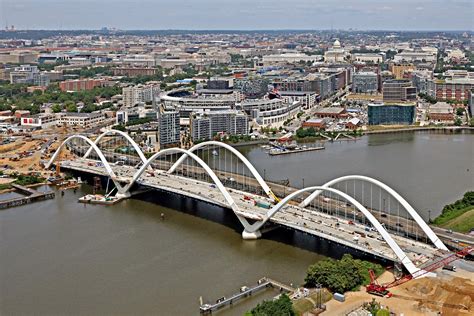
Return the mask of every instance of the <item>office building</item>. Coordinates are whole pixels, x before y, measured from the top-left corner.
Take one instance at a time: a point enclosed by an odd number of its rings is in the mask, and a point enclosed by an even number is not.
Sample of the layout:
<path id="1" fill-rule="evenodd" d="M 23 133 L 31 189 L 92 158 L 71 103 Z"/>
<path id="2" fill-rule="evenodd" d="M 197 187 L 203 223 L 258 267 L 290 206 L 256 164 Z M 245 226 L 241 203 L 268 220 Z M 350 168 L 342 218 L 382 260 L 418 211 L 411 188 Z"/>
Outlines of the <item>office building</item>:
<path id="1" fill-rule="evenodd" d="M 383 102 L 396 102 L 405 101 L 416 100 L 417 92 L 416 88 L 412 84 L 411 80 L 390 80 L 383 83 Z"/>
<path id="2" fill-rule="evenodd" d="M 353 74 L 353 82 L 352 91 L 355 93 L 376 93 L 378 90 L 378 75 L 374 72 L 370 72 L 363 71 Z"/>
<path id="3" fill-rule="evenodd" d="M 464 77 L 466 78 L 445 78 L 444 80 L 434 79 L 432 81 L 431 89 L 428 91 L 431 96 L 441 100 L 454 100 L 461 101 L 468 100 L 470 90 L 474 88 L 474 78 Z"/>
<path id="4" fill-rule="evenodd" d="M 369 125 L 410 125 L 414 123 L 415 115 L 416 113 L 415 104 L 386 104 L 383 103 L 379 104 L 368 104 L 368 121 Z"/>
<path id="5" fill-rule="evenodd" d="M 152 76 L 156 74 L 157 73 L 157 69 L 156 68 L 144 67 L 119 67 L 117 68 L 113 68 L 113 72 L 114 76 L 125 76 L 129 77 L 146 76 Z"/>
<path id="6" fill-rule="evenodd" d="M 248 118 L 245 113 L 233 110 L 226 111 L 200 112 L 191 114 L 190 118 L 191 136 L 193 141 L 202 140 L 210 140 L 217 134 L 221 133 L 229 135 L 247 135 L 249 130 Z"/>
<path id="7" fill-rule="evenodd" d="M 59 122 L 60 125 L 65 124 L 69 126 L 75 126 L 79 127 L 84 128 L 96 127 L 103 123 L 106 117 L 101 113 L 65 113 L 60 115 Z"/>
<path id="8" fill-rule="evenodd" d="M 37 62 L 38 56 L 39 55 L 35 52 L 19 51 L 9 51 L 11 52 L 5 51 L 7 52 L 0 52 L 0 64 L 26 64 L 33 63 Z"/>
<path id="9" fill-rule="evenodd" d="M 14 84 L 16 83 L 31 84 L 41 86 L 45 86 L 49 85 L 49 76 L 45 73 L 40 72 L 37 66 L 26 65 L 22 65 L 14 68 L 10 73 L 10 83 Z"/>
<path id="10" fill-rule="evenodd" d="M 413 72 L 416 68 L 413 64 L 407 63 L 395 63 L 390 65 L 389 69 L 392 73 L 395 79 L 399 80 L 405 78 L 405 74 L 408 73 Z"/>

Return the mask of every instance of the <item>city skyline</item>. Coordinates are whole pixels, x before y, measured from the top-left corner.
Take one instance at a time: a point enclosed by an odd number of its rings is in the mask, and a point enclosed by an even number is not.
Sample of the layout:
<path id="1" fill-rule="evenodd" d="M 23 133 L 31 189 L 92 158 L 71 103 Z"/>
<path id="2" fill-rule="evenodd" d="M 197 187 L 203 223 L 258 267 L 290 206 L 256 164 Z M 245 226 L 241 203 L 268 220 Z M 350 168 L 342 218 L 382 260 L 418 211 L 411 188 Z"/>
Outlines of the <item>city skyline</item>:
<path id="1" fill-rule="evenodd" d="M 446 30 L 474 30 L 471 16 L 473 5 L 470 1 L 461 0 L 441 1 L 418 0 L 414 1 L 403 0 L 398 2 L 365 0 L 356 2 L 347 0 L 336 3 L 326 0 L 315 2 L 305 0 L 292 1 L 290 8 L 289 3 L 264 0 L 256 1 L 244 0 L 237 2 L 223 2 L 215 0 L 191 1 L 182 1 L 179 6 L 170 1 L 150 0 L 141 1 L 140 4 L 130 0 L 105 0 L 98 3 L 90 0 L 82 0 L 71 3 L 55 0 L 47 0 L 39 2 L 32 0 L 1 0 L 0 5 L 0 26 L 13 25 L 18 29 L 98 29 L 105 27 L 127 30 L 161 30 L 165 29 L 190 30 L 304 30 L 341 29 L 368 30 L 421 30 L 425 31 Z"/>

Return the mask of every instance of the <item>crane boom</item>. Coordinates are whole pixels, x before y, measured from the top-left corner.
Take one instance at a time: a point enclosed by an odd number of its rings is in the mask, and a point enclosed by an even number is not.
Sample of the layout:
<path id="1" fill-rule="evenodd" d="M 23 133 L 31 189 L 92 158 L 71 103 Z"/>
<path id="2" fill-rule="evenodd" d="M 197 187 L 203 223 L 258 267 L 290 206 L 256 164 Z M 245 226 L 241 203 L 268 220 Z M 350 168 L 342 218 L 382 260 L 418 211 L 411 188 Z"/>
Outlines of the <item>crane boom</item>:
<path id="1" fill-rule="evenodd" d="M 474 248 L 470 247 L 467 247 L 463 249 L 454 253 L 450 253 L 450 255 L 431 263 L 413 274 L 409 274 L 404 276 L 389 283 L 383 284 L 379 284 L 376 279 L 373 271 L 369 268 L 370 283 L 366 287 L 366 291 L 371 294 L 382 296 L 391 297 L 392 295 L 387 289 L 400 285 L 413 279 L 422 276 L 448 264 L 456 260 L 461 259 L 473 252 L 474 252 Z"/>

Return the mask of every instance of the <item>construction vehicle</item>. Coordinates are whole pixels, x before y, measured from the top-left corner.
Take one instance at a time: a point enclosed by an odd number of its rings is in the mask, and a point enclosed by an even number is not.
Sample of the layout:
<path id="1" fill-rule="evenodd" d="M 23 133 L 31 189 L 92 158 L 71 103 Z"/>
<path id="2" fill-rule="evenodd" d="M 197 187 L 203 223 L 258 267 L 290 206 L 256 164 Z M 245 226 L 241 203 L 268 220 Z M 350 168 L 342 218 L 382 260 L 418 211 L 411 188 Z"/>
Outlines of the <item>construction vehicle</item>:
<path id="1" fill-rule="evenodd" d="M 470 247 L 466 247 L 466 248 L 451 254 L 441 259 L 431 263 L 413 274 L 409 274 L 404 276 L 389 283 L 384 284 L 380 284 L 377 282 L 375 274 L 373 270 L 369 269 L 370 283 L 366 287 L 366 291 L 371 294 L 384 297 L 390 297 L 393 295 L 388 290 L 388 289 L 402 284 L 431 272 L 432 272 L 441 267 L 447 266 L 452 262 L 456 260 L 461 259 L 474 252 L 474 248 Z"/>

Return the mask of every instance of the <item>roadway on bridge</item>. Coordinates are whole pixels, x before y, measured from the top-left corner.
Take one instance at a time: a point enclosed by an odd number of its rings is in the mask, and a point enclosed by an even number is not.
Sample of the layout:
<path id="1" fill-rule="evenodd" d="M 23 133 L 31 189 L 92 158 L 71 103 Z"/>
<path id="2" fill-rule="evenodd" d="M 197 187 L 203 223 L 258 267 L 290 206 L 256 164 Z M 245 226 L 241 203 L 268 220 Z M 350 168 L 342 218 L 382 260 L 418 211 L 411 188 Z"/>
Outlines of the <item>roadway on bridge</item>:
<path id="1" fill-rule="evenodd" d="M 377 231 L 365 232 L 366 226 L 357 223 L 351 224 L 347 221 L 324 213 L 289 204 L 280 212 L 270 219 L 271 222 L 324 238 L 338 243 L 376 256 L 398 262 L 398 259 Z M 228 208 L 227 204 L 219 190 L 209 183 L 172 174 L 168 174 L 160 170 L 154 170 L 153 173 L 147 172 L 138 180 L 140 185 L 155 188 L 188 196 Z M 417 241 L 391 234 L 399 245 L 407 254 L 410 259 L 418 266 L 426 262 L 442 257 L 444 254 L 433 246 Z M 252 200 L 248 200 L 243 197 L 248 196 L 255 200 L 268 203 L 273 202 L 268 198 L 233 189 L 228 190 L 240 210 L 239 215 L 256 220 L 260 220 L 265 216 L 267 209 L 255 206 Z M 64 167 L 80 171 L 98 174 L 107 175 L 103 167 L 94 160 L 82 159 L 71 161 L 65 161 L 60 164 Z M 129 182 L 137 170 L 129 166 L 114 166 L 114 170 L 120 181 Z M 358 236 L 358 241 L 353 237 Z"/>

